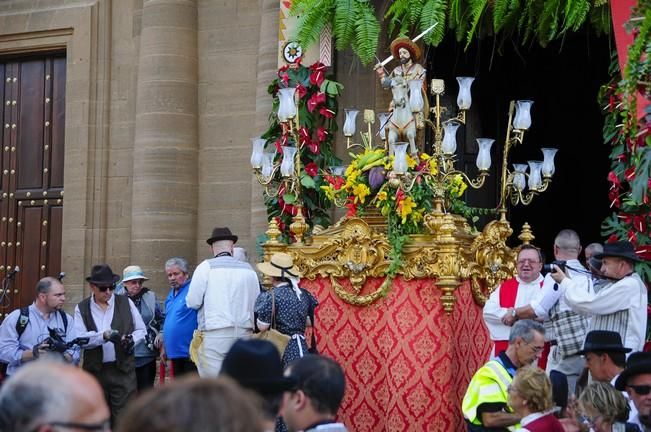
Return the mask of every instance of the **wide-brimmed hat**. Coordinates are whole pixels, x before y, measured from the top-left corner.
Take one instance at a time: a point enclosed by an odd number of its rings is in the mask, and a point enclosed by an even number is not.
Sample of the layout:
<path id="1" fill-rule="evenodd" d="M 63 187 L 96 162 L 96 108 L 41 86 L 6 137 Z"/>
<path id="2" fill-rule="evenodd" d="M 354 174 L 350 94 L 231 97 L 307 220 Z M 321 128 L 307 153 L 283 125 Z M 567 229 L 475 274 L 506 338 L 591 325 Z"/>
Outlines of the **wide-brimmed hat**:
<path id="1" fill-rule="evenodd" d="M 290 254 L 279 252 L 272 255 L 269 262 L 263 262 L 256 265 L 259 271 L 266 275 L 274 277 L 283 277 L 287 276 L 300 277 L 300 272 L 297 267 L 294 266 L 293 259 Z"/>
<path id="2" fill-rule="evenodd" d="M 414 62 L 420 59 L 421 55 L 421 51 L 418 45 L 409 38 L 405 36 L 397 38 L 393 40 L 390 46 L 390 50 L 395 60 L 399 60 L 399 49 L 404 48 L 409 51 Z"/>
<path id="3" fill-rule="evenodd" d="M 627 353 L 633 350 L 623 346 L 621 337 L 619 333 L 611 331 L 599 330 L 594 330 L 587 333 L 583 348 L 578 354 L 581 355 L 591 352 L 620 352 Z"/>
<path id="4" fill-rule="evenodd" d="M 229 240 L 236 244 L 238 237 L 232 234 L 231 230 L 227 227 L 215 227 L 212 232 L 211 237 L 206 240 L 207 244 L 212 245 L 214 242 L 222 240 Z"/>
<path id="5" fill-rule="evenodd" d="M 609 243 L 605 244 L 603 252 L 595 254 L 594 257 L 598 259 L 602 259 L 605 257 L 616 257 L 625 259 L 636 262 L 640 262 L 644 261 L 635 253 L 634 247 L 631 242 L 627 241 L 616 241 L 618 242 Z"/>
<path id="6" fill-rule="evenodd" d="M 624 391 L 628 381 L 631 377 L 642 374 L 651 374 L 651 352 L 635 352 L 630 355 L 627 360 L 626 366 L 615 382 L 615 387 L 617 390 Z"/>
<path id="7" fill-rule="evenodd" d="M 150 278 L 145 277 L 144 273 L 140 266 L 134 265 L 126 267 L 123 271 L 122 282 L 134 280 L 147 280 Z"/>
<path id="8" fill-rule="evenodd" d="M 86 277 L 86 281 L 95 285 L 113 285 L 120 279 L 119 275 L 113 273 L 111 267 L 105 264 L 99 264 L 92 267 L 90 276 Z"/>
<path id="9" fill-rule="evenodd" d="M 295 380 L 284 376 L 280 355 L 276 347 L 268 341 L 256 339 L 240 339 L 234 343 L 224 359 L 220 373 L 231 377 L 242 386 L 263 395 L 279 393 L 291 389 L 295 384 Z"/>

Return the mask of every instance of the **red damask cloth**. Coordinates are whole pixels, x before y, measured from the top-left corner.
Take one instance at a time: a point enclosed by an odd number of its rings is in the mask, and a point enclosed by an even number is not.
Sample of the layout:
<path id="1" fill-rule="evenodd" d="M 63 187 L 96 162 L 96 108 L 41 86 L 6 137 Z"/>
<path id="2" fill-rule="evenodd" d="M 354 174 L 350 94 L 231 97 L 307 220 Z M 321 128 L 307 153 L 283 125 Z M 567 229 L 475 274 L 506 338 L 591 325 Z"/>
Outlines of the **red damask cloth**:
<path id="1" fill-rule="evenodd" d="M 320 301 L 316 311 L 316 330 L 319 352 L 337 360 L 345 370 L 347 382 L 346 394 L 339 413 L 340 419 L 352 430 L 357 432 L 374 431 L 417 431 L 448 432 L 465 430 L 461 409 L 461 401 L 472 375 L 487 360 L 492 345 L 482 319 L 482 309 L 473 300 L 468 282 L 456 289 L 454 312 L 448 316 L 440 302 L 441 292 L 435 285 L 435 280 L 405 280 L 396 278 L 388 295 L 367 307 L 352 306 L 337 297 L 328 278 L 318 278 L 314 281 L 303 280 L 301 285 L 311 291 Z M 368 279 L 362 293 L 372 292 L 380 286 L 382 279 Z M 339 280 L 343 286 L 349 287 L 348 281 Z"/>

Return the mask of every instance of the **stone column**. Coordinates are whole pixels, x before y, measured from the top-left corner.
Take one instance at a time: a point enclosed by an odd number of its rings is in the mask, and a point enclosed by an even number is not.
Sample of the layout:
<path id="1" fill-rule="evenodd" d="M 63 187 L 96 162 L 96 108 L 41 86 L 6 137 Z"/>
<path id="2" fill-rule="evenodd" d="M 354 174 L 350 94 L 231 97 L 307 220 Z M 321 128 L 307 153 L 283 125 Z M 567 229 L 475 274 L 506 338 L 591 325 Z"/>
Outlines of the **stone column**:
<path id="1" fill-rule="evenodd" d="M 195 262 L 196 252 L 198 192 L 197 168 L 198 144 L 197 90 L 198 80 L 197 31 L 197 0 L 144 0 L 142 12 L 142 28 L 139 53 L 133 171 L 131 259 L 142 266 L 146 273 L 155 277 L 150 286 L 167 286 L 163 271 L 164 261 L 173 256 L 185 256 L 191 264 Z"/>

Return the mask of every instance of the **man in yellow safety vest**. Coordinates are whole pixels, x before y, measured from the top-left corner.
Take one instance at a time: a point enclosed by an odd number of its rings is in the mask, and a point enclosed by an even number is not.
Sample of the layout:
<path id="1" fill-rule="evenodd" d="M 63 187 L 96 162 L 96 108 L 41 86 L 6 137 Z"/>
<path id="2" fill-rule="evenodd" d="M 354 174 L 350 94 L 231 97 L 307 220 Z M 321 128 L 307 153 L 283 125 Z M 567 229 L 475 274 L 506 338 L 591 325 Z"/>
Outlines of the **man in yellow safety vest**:
<path id="1" fill-rule="evenodd" d="M 477 371 L 470 382 L 462 403 L 462 410 L 469 432 L 491 431 L 496 432 L 516 430 L 521 418 L 508 406 L 508 390 L 511 382 L 517 370 L 521 367 L 530 365 L 540 357 L 544 347 L 544 327 L 538 322 L 531 320 L 522 320 L 516 322 L 511 328 L 508 348 L 483 366 Z"/>

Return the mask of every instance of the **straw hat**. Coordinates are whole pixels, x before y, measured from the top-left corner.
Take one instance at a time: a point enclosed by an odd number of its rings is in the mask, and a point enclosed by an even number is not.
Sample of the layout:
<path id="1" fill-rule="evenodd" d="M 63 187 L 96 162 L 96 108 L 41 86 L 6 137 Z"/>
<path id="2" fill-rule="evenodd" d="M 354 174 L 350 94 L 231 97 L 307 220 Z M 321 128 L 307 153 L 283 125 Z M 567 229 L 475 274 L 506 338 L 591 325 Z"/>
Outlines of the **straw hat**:
<path id="1" fill-rule="evenodd" d="M 395 60 L 399 60 L 399 48 L 405 48 L 410 52 L 412 60 L 415 62 L 419 60 L 421 56 L 421 51 L 418 45 L 409 38 L 405 36 L 397 38 L 393 40 L 390 46 L 390 50 Z"/>
<path id="2" fill-rule="evenodd" d="M 257 267 L 259 271 L 266 275 L 274 277 L 282 277 L 286 276 L 300 277 L 300 273 L 297 267 L 294 266 L 293 259 L 290 255 L 286 253 L 279 252 L 272 255 L 270 261 L 257 264 Z"/>

